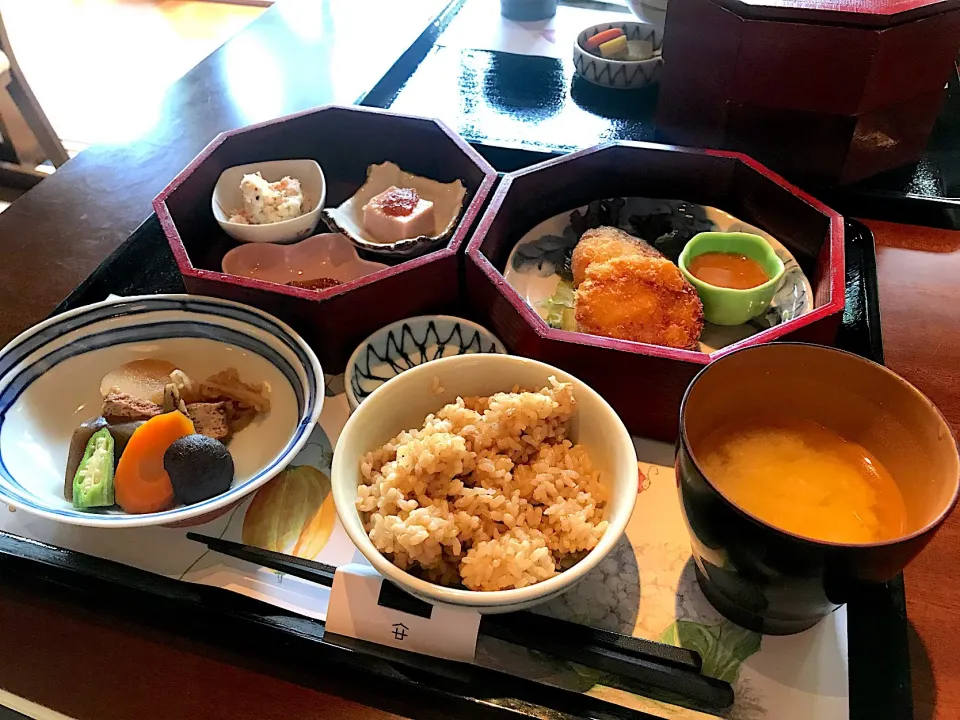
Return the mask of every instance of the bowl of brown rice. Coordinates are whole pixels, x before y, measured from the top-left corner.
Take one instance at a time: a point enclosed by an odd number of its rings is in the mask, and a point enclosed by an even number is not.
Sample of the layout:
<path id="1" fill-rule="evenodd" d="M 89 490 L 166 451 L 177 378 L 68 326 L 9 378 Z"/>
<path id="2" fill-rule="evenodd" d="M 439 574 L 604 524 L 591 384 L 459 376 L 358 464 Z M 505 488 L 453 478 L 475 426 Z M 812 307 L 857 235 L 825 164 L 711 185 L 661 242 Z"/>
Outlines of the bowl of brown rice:
<path id="1" fill-rule="evenodd" d="M 632 438 L 615 412 L 595 391 L 563 371 L 535 360 L 506 355 L 470 354 L 437 360 L 403 372 L 374 391 L 348 420 L 337 443 L 332 470 L 333 493 L 339 517 L 355 546 L 384 577 L 428 602 L 466 606 L 483 613 L 509 612 L 541 603 L 566 591 L 601 562 L 619 540 L 633 511 L 637 493 L 637 460 Z"/>

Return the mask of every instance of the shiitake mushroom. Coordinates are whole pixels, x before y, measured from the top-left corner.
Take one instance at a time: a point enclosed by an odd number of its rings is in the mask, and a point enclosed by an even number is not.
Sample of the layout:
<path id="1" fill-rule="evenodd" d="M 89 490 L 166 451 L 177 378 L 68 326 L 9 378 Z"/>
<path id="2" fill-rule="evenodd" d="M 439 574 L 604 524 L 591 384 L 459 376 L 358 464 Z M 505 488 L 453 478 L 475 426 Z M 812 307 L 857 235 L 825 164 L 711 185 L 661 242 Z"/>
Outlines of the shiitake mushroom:
<path id="1" fill-rule="evenodd" d="M 206 435 L 193 434 L 178 439 L 165 451 L 163 459 L 164 468 L 170 478 L 176 500 L 184 505 L 193 504 L 211 498 L 224 492 L 231 486 L 234 476 L 234 463 L 229 451 L 223 443 Z"/>

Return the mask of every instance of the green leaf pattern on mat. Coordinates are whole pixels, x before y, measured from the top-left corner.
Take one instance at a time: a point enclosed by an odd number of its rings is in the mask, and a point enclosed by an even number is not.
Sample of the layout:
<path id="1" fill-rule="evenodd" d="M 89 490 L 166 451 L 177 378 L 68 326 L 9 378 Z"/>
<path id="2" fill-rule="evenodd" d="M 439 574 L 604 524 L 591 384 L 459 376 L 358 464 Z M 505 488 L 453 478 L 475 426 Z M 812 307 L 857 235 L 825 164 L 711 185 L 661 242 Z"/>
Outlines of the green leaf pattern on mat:
<path id="1" fill-rule="evenodd" d="M 698 652 L 703 660 L 703 672 L 710 676 L 733 684 L 737 680 L 742 662 L 760 650 L 762 635 L 743 629 L 727 621 L 715 625 L 709 626 L 686 620 L 678 620 L 667 628 L 660 636 L 660 641 Z"/>

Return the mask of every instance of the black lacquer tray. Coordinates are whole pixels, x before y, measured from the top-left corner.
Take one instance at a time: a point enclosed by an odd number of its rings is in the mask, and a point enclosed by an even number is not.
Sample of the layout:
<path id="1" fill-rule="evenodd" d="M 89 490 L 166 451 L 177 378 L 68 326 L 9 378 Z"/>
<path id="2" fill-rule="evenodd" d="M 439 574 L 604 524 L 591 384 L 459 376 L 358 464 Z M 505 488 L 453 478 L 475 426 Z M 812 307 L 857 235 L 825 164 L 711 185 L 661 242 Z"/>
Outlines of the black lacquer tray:
<path id="1" fill-rule="evenodd" d="M 488 0 L 453 0 L 447 9 L 362 99 L 361 104 L 441 119 L 470 142 L 491 146 L 519 147 L 544 153 L 567 152 L 608 140 L 658 141 L 654 119 L 658 96 L 658 86 L 626 91 L 598 87 L 575 75 L 571 58 L 566 55 L 562 59 L 446 45 L 443 32 L 466 5 Z M 942 110 L 921 161 L 841 189 L 803 187 L 842 214 L 960 230 L 960 60 L 950 81 Z M 605 5 L 611 12 L 622 11 L 624 20 L 635 19 L 624 6 Z M 571 0 L 560 4 L 589 7 L 598 4 Z M 490 3 L 489 13 L 497 12 L 494 4 Z"/>
<path id="2" fill-rule="evenodd" d="M 637 718 L 649 716 L 581 694 L 552 688 L 492 670 L 462 666 L 452 670 L 450 664 L 369 644 L 336 645 L 324 639 L 324 624 L 217 588 L 184 583 L 127 566 L 0 532 L 0 577 L 7 585 L 26 585 L 44 593 L 68 591 L 72 600 L 97 610 L 108 605 L 97 598 L 111 597 L 110 607 L 127 609 L 128 617 L 255 657 L 274 674 L 330 692 L 341 692 L 413 717 L 544 718 Z M 851 719 L 856 720 L 906 720 L 913 717 L 903 582 L 899 579 L 871 589 L 848 606 L 848 624 Z M 156 217 L 151 217 L 56 309 L 60 312 L 103 299 L 110 293 L 120 295 L 183 292 L 184 287 Z M 846 305 L 837 345 L 882 363 L 883 358 L 873 236 L 866 227 L 856 221 L 846 221 Z M 499 170 L 512 170 L 537 162 L 549 154 L 481 145 L 477 148 Z M 374 697 L 363 690 L 375 682 L 379 685 Z"/>

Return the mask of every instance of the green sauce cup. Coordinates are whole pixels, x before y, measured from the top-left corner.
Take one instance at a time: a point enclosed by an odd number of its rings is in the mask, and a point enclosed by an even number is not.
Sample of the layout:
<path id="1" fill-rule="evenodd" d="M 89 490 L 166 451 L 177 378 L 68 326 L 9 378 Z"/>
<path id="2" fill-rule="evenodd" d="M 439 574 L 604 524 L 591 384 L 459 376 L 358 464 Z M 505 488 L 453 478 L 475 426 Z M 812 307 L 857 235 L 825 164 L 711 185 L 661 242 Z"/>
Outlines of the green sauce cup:
<path id="1" fill-rule="evenodd" d="M 767 310 L 784 274 L 784 265 L 768 242 L 762 236 L 746 233 L 703 232 L 696 235 L 687 243 L 679 257 L 678 265 L 685 278 L 695 287 L 703 304 L 705 320 L 716 325 L 730 326 L 743 324 Z M 708 252 L 738 253 L 758 262 L 769 278 L 767 282 L 750 289 L 735 289 L 716 286 L 702 281 L 689 272 L 688 265 L 695 257 Z"/>

